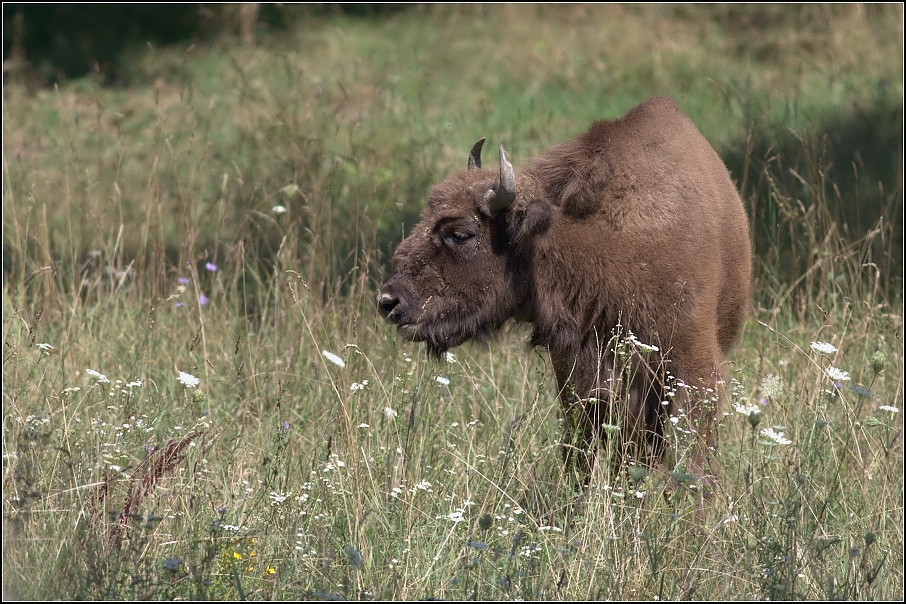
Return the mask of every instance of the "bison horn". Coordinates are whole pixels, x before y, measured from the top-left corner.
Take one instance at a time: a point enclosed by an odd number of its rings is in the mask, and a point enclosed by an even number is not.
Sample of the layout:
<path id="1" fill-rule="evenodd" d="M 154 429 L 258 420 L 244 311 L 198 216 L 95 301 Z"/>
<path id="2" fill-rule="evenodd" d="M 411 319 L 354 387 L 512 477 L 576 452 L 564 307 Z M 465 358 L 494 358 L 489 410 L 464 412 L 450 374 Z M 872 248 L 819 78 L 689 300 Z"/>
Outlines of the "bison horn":
<path id="1" fill-rule="evenodd" d="M 481 160 L 480 156 L 482 147 L 486 139 L 482 137 L 474 144 L 470 152 L 468 163 L 468 170 L 481 169 Z"/>
<path id="2" fill-rule="evenodd" d="M 517 193 L 514 169 L 507 157 L 503 145 L 499 147 L 500 161 L 500 168 L 499 185 L 496 189 L 492 189 L 487 192 L 485 196 L 485 201 L 489 206 L 492 211 L 501 211 L 507 209 L 516 198 Z"/>

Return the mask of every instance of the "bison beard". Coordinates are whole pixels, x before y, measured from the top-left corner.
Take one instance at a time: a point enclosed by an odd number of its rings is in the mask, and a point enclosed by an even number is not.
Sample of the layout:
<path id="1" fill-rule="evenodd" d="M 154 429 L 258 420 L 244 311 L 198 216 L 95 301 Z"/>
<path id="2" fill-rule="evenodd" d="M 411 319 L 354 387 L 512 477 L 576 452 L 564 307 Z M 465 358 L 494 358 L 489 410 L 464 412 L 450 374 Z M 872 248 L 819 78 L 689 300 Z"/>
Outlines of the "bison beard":
<path id="1" fill-rule="evenodd" d="M 534 324 L 531 344 L 549 349 L 566 420 L 565 458 L 588 476 L 599 441 L 616 425 L 626 446 L 621 459 L 653 463 L 662 456 L 665 414 L 684 414 L 692 431 L 689 457 L 678 464 L 703 479 L 714 474 L 709 455 L 722 359 L 742 329 L 748 302 L 751 261 L 748 224 L 743 205 L 723 163 L 687 116 L 669 99 L 655 96 L 616 120 L 596 122 L 586 133 L 545 153 L 528 169 L 515 171 L 501 145 L 499 172 L 481 169 L 481 138 L 468 156 L 468 169 L 432 187 L 422 219 L 393 255 L 393 274 L 378 294 L 378 311 L 408 339 L 424 342 L 435 356 L 470 339 L 485 340 L 510 318 Z M 627 347 L 627 339 L 657 348 Z"/>

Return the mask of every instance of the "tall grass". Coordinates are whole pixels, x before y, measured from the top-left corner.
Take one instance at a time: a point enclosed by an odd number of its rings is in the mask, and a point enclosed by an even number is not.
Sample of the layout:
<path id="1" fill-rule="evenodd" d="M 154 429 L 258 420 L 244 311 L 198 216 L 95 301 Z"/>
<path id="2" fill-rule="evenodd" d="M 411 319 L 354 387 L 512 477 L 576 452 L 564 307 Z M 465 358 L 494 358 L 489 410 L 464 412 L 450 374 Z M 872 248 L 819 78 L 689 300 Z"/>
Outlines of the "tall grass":
<path id="1" fill-rule="evenodd" d="M 136 64 L 135 87 L 115 91 L 86 78 L 48 90 L 11 80 L 4 90 L 4 279 L 3 297 L 4 590 L 26 598 L 343 598 L 582 599 L 899 598 L 903 591 L 902 283 L 902 145 L 880 141 L 886 156 L 825 133 L 857 109 L 875 118 L 902 104 L 901 8 L 789 8 L 617 7 L 434 9 L 374 21 L 324 16 L 251 48 L 222 39 L 205 48 L 149 50 Z M 724 372 L 732 395 L 722 405 L 717 437 L 723 476 L 702 515 L 693 513 L 699 487 L 665 471 L 623 473 L 599 463 L 589 491 L 579 494 L 559 460 L 562 429 L 552 371 L 542 351 L 526 351 L 524 328 L 511 324 L 489 349 L 467 345 L 439 364 L 377 322 L 373 299 L 390 251 L 417 215 L 428 184 L 465 165 L 466 149 L 482 134 L 505 141 L 517 162 L 654 93 L 672 94 L 686 108 L 730 165 L 751 214 L 757 254 L 755 308 Z"/>

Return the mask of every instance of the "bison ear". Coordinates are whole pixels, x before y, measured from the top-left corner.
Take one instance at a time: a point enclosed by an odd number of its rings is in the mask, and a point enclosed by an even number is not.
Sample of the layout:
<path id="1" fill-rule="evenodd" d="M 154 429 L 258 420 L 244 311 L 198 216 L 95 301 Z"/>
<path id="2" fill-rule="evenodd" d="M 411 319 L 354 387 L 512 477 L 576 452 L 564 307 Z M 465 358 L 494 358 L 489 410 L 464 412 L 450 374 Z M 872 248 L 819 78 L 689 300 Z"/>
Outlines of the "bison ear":
<path id="1" fill-rule="evenodd" d="M 548 203 L 541 201 L 534 201 L 519 210 L 517 216 L 511 221 L 509 229 L 512 240 L 518 243 L 543 234 L 549 229 L 552 218 L 551 208 Z"/>
<path id="2" fill-rule="evenodd" d="M 517 190 L 514 170 L 505 152 L 502 144 L 499 149 L 500 173 L 498 187 L 490 189 L 485 195 L 484 200 L 492 211 L 497 212 L 507 209 L 515 200 L 517 195 Z"/>
<path id="3" fill-rule="evenodd" d="M 468 163 L 468 170 L 475 170 L 481 168 L 481 150 L 486 138 L 482 137 L 474 144 L 470 152 Z"/>

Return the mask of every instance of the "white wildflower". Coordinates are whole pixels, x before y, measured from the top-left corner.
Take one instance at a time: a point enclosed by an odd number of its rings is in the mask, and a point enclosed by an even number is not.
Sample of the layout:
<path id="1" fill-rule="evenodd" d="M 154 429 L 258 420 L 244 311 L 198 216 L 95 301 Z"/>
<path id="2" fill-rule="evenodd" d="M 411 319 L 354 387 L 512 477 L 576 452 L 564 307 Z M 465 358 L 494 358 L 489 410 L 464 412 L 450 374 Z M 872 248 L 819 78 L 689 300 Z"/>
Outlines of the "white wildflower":
<path id="1" fill-rule="evenodd" d="M 463 510 L 456 510 L 447 515 L 446 518 L 456 523 L 465 521 L 463 514 Z M 443 518 L 441 515 L 436 518 Z"/>
<path id="2" fill-rule="evenodd" d="M 287 211 L 286 207 L 282 205 L 277 205 L 272 208 L 273 213 L 279 215 L 286 213 Z"/>
<path id="3" fill-rule="evenodd" d="M 191 388 L 197 387 L 201 381 L 193 375 L 180 371 L 178 373 L 178 381 L 186 387 Z"/>
<path id="4" fill-rule="evenodd" d="M 810 345 L 811 348 L 816 351 L 825 354 L 831 354 L 836 353 L 838 349 L 830 343 L 821 342 L 817 342 L 813 341 Z"/>
<path id="5" fill-rule="evenodd" d="M 456 361 L 454 354 L 448 351 L 444 353 L 443 357 L 446 362 L 451 363 L 455 363 Z"/>
<path id="6" fill-rule="evenodd" d="M 422 480 L 412 489 L 409 491 L 413 491 L 416 489 L 428 492 L 433 492 L 432 486 L 434 486 L 430 482 L 426 480 Z"/>
<path id="7" fill-rule="evenodd" d="M 848 372 L 839 369 L 831 365 L 827 367 L 826 372 L 827 376 L 835 382 L 839 381 L 839 382 L 851 380 Z"/>
<path id="8" fill-rule="evenodd" d="M 883 411 L 887 411 L 894 414 L 899 412 L 899 409 L 896 407 L 885 405 L 881 405 L 878 409 Z"/>
<path id="9" fill-rule="evenodd" d="M 388 406 L 389 407 L 385 407 L 384 412 L 385 416 L 389 419 L 394 419 L 398 415 L 396 411 L 390 407 Z"/>
<path id="10" fill-rule="evenodd" d="M 659 348 L 653 345 L 645 344 L 638 340 L 636 336 L 630 332 L 629 333 L 627 339 L 633 345 L 642 352 L 651 352 L 658 351 Z"/>
<path id="11" fill-rule="evenodd" d="M 86 374 L 91 377 L 95 378 L 97 383 L 110 383 L 110 380 L 104 375 L 94 370 L 90 369 L 86 369 Z"/>
<path id="12" fill-rule="evenodd" d="M 282 503 L 291 496 L 291 493 L 286 493 L 286 494 L 275 492 L 270 492 L 269 496 L 273 504 L 278 505 Z"/>
<path id="13" fill-rule="evenodd" d="M 443 386 L 447 386 L 450 384 L 450 380 L 448 378 L 440 376 L 438 376 L 435 378 L 437 382 Z"/>
<path id="14" fill-rule="evenodd" d="M 771 440 L 773 444 L 783 445 L 787 445 L 792 444 L 792 441 L 786 438 L 784 432 L 780 431 L 778 432 L 771 428 L 765 428 L 760 432 L 761 436 Z"/>
<path id="15" fill-rule="evenodd" d="M 324 350 L 326 351 L 322 351 L 322 354 L 327 360 L 341 368 L 345 367 L 345 363 L 342 358 L 331 352 Z"/>
<path id="16" fill-rule="evenodd" d="M 758 406 L 749 404 L 745 405 L 738 404 L 734 403 L 734 410 L 739 413 L 747 417 L 754 414 L 758 414 L 762 412 Z"/>
<path id="17" fill-rule="evenodd" d="M 51 345 L 47 343 L 40 343 L 36 346 L 43 352 L 48 353 L 55 348 Z"/>
<path id="18" fill-rule="evenodd" d="M 785 385 L 783 381 L 780 377 L 773 374 L 768 374 L 760 381 L 759 390 L 763 397 L 769 400 L 778 398 L 783 392 Z"/>
<path id="19" fill-rule="evenodd" d="M 360 383 L 356 382 L 350 385 L 350 390 L 354 392 L 357 391 L 362 390 L 369 384 L 368 380 L 362 380 L 364 381 Z"/>

